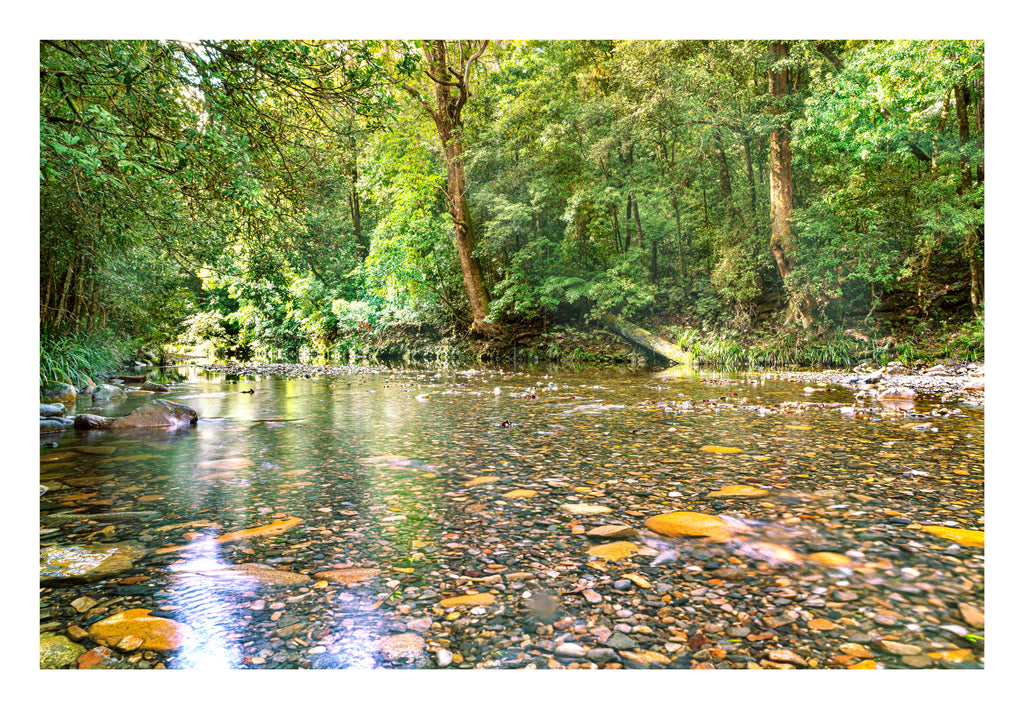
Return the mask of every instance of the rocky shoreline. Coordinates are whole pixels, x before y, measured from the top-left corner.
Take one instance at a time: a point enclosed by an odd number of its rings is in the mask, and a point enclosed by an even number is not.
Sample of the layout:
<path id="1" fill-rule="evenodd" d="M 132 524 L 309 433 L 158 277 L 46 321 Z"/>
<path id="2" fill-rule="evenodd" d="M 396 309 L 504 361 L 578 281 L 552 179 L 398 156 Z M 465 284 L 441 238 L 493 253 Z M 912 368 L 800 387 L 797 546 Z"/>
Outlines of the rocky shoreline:
<path id="1" fill-rule="evenodd" d="M 896 362 L 891 362 L 884 367 L 876 369 L 866 366 L 859 366 L 848 372 L 831 370 L 823 372 L 804 372 L 789 374 L 785 378 L 791 381 L 804 381 L 827 386 L 846 386 L 854 389 L 863 396 L 876 396 L 885 390 L 897 388 L 912 390 L 916 394 L 947 398 L 954 396 L 967 397 L 973 403 L 984 402 L 985 382 L 984 363 L 973 363 L 954 369 L 939 365 L 922 370 L 909 369 Z"/>

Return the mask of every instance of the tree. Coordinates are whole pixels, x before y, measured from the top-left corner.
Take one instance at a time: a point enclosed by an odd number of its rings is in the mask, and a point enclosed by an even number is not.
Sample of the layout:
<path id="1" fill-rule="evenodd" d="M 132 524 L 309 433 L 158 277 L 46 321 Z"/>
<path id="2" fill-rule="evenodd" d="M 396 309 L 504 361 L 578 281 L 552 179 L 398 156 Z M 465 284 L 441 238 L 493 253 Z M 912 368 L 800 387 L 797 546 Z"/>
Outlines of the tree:
<path id="1" fill-rule="evenodd" d="M 770 42 L 768 48 L 772 63 L 769 69 L 768 91 L 774 102 L 771 112 L 780 117 L 780 125 L 775 126 L 770 135 L 770 194 L 771 250 L 775 258 L 780 276 L 785 280 L 794 271 L 796 248 L 792 227 L 793 209 L 793 182 L 792 155 L 790 141 L 791 125 L 787 115 L 786 99 L 789 93 L 789 42 Z M 815 321 L 813 304 L 808 296 L 802 294 L 790 299 L 790 318 L 795 315 L 799 317 L 804 328 L 809 329 Z"/>
<path id="2" fill-rule="evenodd" d="M 472 313 L 471 332 L 489 338 L 501 333 L 501 327 L 487 320 L 490 314 L 490 301 L 479 260 L 474 252 L 476 241 L 467 197 L 468 185 L 465 175 L 462 113 L 470 94 L 471 73 L 473 66 L 486 50 L 489 41 L 476 42 L 459 40 L 453 49 L 446 40 L 423 40 L 421 46 L 424 64 L 422 72 L 434 87 L 433 103 L 428 102 L 417 88 L 405 82 L 401 86 L 430 117 L 434 123 L 443 153 L 447 174 L 447 203 L 453 222 L 458 255 L 466 293 Z"/>

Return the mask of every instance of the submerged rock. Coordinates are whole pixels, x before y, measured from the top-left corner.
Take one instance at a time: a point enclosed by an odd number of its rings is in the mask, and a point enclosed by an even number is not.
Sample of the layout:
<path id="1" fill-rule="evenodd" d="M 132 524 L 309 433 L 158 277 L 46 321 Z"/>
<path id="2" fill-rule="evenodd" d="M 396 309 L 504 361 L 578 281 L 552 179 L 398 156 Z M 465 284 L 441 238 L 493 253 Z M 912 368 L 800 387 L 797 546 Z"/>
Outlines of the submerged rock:
<path id="1" fill-rule="evenodd" d="M 745 525 L 728 521 L 715 516 L 695 512 L 679 511 L 655 516 L 646 520 L 645 524 L 650 530 L 662 535 L 671 537 L 678 536 L 708 537 L 714 539 L 724 540 L 730 538 L 735 533 L 746 529 Z"/>
<path id="2" fill-rule="evenodd" d="M 718 490 L 708 493 L 708 497 L 739 498 L 758 498 L 770 495 L 771 491 L 746 485 L 727 485 Z"/>
<path id="3" fill-rule="evenodd" d="M 192 635 L 192 627 L 168 618 L 150 616 L 150 610 L 137 608 L 119 613 L 92 624 L 88 629 L 90 637 L 93 641 L 109 647 L 115 646 L 125 637 L 134 636 L 141 640 L 138 649 L 165 652 L 178 650 Z"/>
<path id="4" fill-rule="evenodd" d="M 51 633 L 40 634 L 40 669 L 58 669 L 74 663 L 77 658 L 86 651 L 84 647 L 72 641 L 67 636 Z"/>
<path id="5" fill-rule="evenodd" d="M 380 570 L 376 568 L 348 568 L 344 569 L 331 569 L 317 572 L 313 574 L 314 578 L 345 585 L 349 585 L 359 583 L 375 577 L 380 574 Z"/>
<path id="6" fill-rule="evenodd" d="M 96 387 L 92 394 L 93 401 L 104 401 L 125 398 L 126 394 L 121 388 L 111 384 L 104 384 Z"/>
<path id="7" fill-rule="evenodd" d="M 198 413 L 189 407 L 162 399 L 155 399 L 144 404 L 126 416 L 113 418 L 89 414 L 80 414 L 74 418 L 75 429 L 117 429 L 141 427 L 176 427 L 194 425 L 198 419 Z"/>
<path id="8" fill-rule="evenodd" d="M 422 637 L 414 633 L 405 633 L 381 638 L 375 643 L 375 648 L 378 654 L 386 661 L 392 663 L 401 663 L 422 664 L 426 658 L 426 642 Z"/>
<path id="9" fill-rule="evenodd" d="M 889 387 L 878 394 L 877 398 L 880 400 L 913 400 L 917 397 L 916 391 L 908 387 Z"/>
<path id="10" fill-rule="evenodd" d="M 47 547 L 41 550 L 40 559 L 40 584 L 45 585 L 63 582 L 87 582 L 114 576 L 132 568 L 133 564 L 148 553 L 142 545 L 131 542 L 119 542 L 108 544 L 57 546 Z"/>
<path id="11" fill-rule="evenodd" d="M 66 409 L 65 405 L 62 403 L 54 403 L 50 404 L 39 404 L 39 413 L 40 417 L 53 417 L 62 416 Z"/>

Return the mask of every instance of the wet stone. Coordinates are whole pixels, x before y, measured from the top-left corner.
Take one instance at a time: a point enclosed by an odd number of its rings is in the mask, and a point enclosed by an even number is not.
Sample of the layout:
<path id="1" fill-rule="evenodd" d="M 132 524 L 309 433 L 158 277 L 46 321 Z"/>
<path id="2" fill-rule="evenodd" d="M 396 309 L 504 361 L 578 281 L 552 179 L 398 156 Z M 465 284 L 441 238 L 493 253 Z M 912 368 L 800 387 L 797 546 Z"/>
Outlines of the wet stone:
<path id="1" fill-rule="evenodd" d="M 638 647 L 637 642 L 630 637 L 620 632 L 616 632 L 603 642 L 608 647 L 617 650 L 626 650 Z"/>

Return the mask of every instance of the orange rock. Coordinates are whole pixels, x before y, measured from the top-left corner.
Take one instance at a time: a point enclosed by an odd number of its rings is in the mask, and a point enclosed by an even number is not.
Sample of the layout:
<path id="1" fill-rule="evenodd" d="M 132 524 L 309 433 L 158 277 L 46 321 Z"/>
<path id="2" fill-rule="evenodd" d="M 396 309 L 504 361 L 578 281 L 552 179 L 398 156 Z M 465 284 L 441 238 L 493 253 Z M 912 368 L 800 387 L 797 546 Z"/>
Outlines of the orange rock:
<path id="1" fill-rule="evenodd" d="M 616 560 L 624 558 L 638 551 L 639 547 L 634 543 L 627 541 L 619 541 L 590 547 L 587 551 L 587 555 L 612 560 Z"/>
<path id="2" fill-rule="evenodd" d="M 650 530 L 665 536 L 684 536 L 707 537 L 723 541 L 729 539 L 735 531 L 739 531 L 735 526 L 718 517 L 701 513 L 682 511 L 678 511 L 654 516 L 646 520 L 645 524 Z"/>
<path id="3" fill-rule="evenodd" d="M 723 454 L 728 454 L 742 452 L 742 449 L 732 447 L 712 445 L 708 445 L 700 448 L 700 450 L 707 452 Z"/>
<path id="4" fill-rule="evenodd" d="M 295 517 L 288 517 L 288 518 L 276 521 L 266 525 L 224 534 L 214 539 L 217 543 L 224 543 L 253 537 L 272 536 L 289 530 L 303 521 L 303 519 Z"/>
<path id="5" fill-rule="evenodd" d="M 806 557 L 810 560 L 829 567 L 838 568 L 849 566 L 853 563 L 851 559 L 841 554 L 830 552 L 816 552 L 811 554 Z"/>
<path id="6" fill-rule="evenodd" d="M 106 669 L 116 664 L 116 660 L 113 658 L 111 650 L 106 647 L 96 647 L 84 653 L 77 658 L 76 662 L 78 669 Z"/>
<path id="7" fill-rule="evenodd" d="M 926 653 L 927 656 L 933 659 L 951 663 L 970 662 L 976 662 L 976 658 L 971 649 L 966 648 L 964 649 L 950 650 L 931 652 Z"/>
<path id="8" fill-rule="evenodd" d="M 491 483 L 498 481 L 500 478 L 496 476 L 479 476 L 467 481 L 463 483 L 468 486 L 472 486 Z"/>
<path id="9" fill-rule="evenodd" d="M 839 645 L 839 650 L 845 654 L 860 659 L 869 659 L 874 657 L 874 653 L 869 648 L 857 643 L 844 643 Z"/>
<path id="10" fill-rule="evenodd" d="M 532 497 L 538 494 L 536 490 L 526 489 L 516 489 L 503 494 L 502 496 L 506 498 L 527 498 Z"/>
<path id="11" fill-rule="evenodd" d="M 850 665 L 848 669 L 876 669 L 877 667 L 875 660 L 862 660 L 864 661 L 851 665 Z"/>
<path id="12" fill-rule="evenodd" d="M 718 490 L 708 493 L 708 497 L 747 498 L 758 498 L 767 496 L 771 494 L 771 491 L 746 485 L 727 485 Z"/>
<path id="13" fill-rule="evenodd" d="M 350 585 L 364 581 L 379 575 L 379 569 L 373 568 L 348 568 L 344 569 L 334 569 L 318 572 L 313 574 L 314 578 L 321 579 L 341 584 Z"/>
<path id="14" fill-rule="evenodd" d="M 440 601 L 440 605 L 444 608 L 450 608 L 458 606 L 469 606 L 490 605 L 496 602 L 495 597 L 489 593 L 478 593 L 447 598 Z"/>
<path id="15" fill-rule="evenodd" d="M 108 646 L 117 645 L 124 637 L 134 635 L 141 639 L 140 649 L 165 652 L 178 650 L 193 632 L 190 626 L 167 618 L 152 617 L 149 610 L 138 608 L 119 613 L 92 624 L 88 629 L 90 637 L 93 641 Z"/>
<path id="16" fill-rule="evenodd" d="M 922 526 L 921 529 L 926 532 L 936 535 L 942 538 L 951 540 L 963 545 L 970 546 L 984 547 L 984 531 L 969 530 L 939 526 Z"/>
<path id="17" fill-rule="evenodd" d="M 808 623 L 808 627 L 814 630 L 820 630 L 824 631 L 836 629 L 840 627 L 828 619 L 822 618 L 812 618 Z"/>

